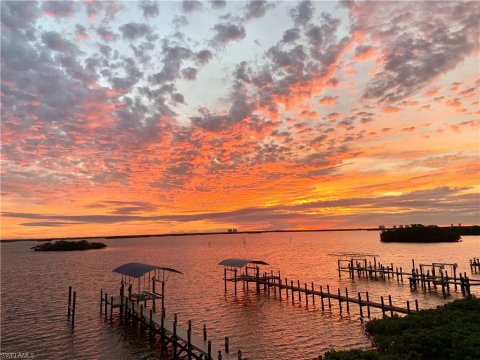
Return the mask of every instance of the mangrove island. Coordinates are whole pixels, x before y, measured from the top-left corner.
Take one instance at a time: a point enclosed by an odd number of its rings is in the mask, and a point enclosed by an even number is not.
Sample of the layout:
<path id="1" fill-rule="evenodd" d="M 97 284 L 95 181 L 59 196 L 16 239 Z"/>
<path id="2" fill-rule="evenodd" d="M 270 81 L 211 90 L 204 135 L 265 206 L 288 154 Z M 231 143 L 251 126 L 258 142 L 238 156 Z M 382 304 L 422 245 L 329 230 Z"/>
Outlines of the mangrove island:
<path id="1" fill-rule="evenodd" d="M 395 228 L 381 231 L 380 237 L 382 242 L 399 242 L 424 243 L 447 242 L 456 242 L 460 241 L 461 237 L 458 233 L 447 228 L 442 228 L 432 225 L 426 226 L 419 224 L 415 224 L 409 227 Z"/>
<path id="2" fill-rule="evenodd" d="M 423 310 L 419 312 L 402 318 L 397 316 L 372 320 L 366 324 L 366 332 L 373 337 L 373 344 L 376 350 L 369 350 L 331 351 L 326 354 L 325 360 L 426 360 L 434 359 L 439 360 L 453 360 L 480 359 L 480 299 L 473 297 L 453 301 L 436 309 Z"/>
<path id="3" fill-rule="evenodd" d="M 76 251 L 81 250 L 100 249 L 104 248 L 108 245 L 98 242 L 89 242 L 85 240 L 75 241 L 67 241 L 61 240 L 54 243 L 50 242 L 44 243 L 31 248 L 35 251 Z"/>

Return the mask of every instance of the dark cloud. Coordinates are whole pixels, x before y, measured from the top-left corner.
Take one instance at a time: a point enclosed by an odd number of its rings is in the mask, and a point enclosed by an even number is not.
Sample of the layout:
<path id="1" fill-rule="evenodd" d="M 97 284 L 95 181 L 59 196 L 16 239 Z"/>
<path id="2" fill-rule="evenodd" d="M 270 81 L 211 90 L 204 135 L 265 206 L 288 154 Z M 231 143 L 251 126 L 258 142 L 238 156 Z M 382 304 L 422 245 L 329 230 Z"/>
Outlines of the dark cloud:
<path id="1" fill-rule="evenodd" d="M 105 41 L 112 41 L 116 39 L 117 37 L 117 35 L 106 28 L 102 26 L 103 27 L 98 27 L 96 30 L 97 34 Z"/>
<path id="2" fill-rule="evenodd" d="M 94 20 L 102 14 L 103 16 L 102 23 L 108 23 L 114 20 L 117 13 L 120 9 L 122 5 L 118 2 L 112 1 L 86 1 L 81 3 L 85 5 L 88 17 L 92 20 Z"/>
<path id="3" fill-rule="evenodd" d="M 224 0 L 213 0 L 209 3 L 211 3 L 212 8 L 217 9 L 222 9 L 226 7 L 226 1 Z"/>
<path id="4" fill-rule="evenodd" d="M 312 5 L 311 1 L 307 0 L 301 2 L 294 8 L 290 10 L 290 15 L 292 18 L 296 26 L 301 26 L 299 25 L 305 26 L 312 18 L 313 14 L 315 10 Z"/>
<path id="5" fill-rule="evenodd" d="M 241 40 L 245 38 L 246 34 L 244 27 L 240 25 L 230 24 L 225 23 L 221 23 L 214 26 L 215 33 L 216 33 L 212 41 L 213 44 L 219 46 L 225 46 L 228 42 Z"/>
<path id="6" fill-rule="evenodd" d="M 181 65 L 183 61 L 189 59 L 193 56 L 193 52 L 189 49 L 181 46 L 171 45 L 169 43 L 165 42 L 162 49 L 163 56 L 163 67 L 161 71 L 155 74 L 151 77 L 151 81 L 156 84 L 162 84 L 166 82 L 173 81 L 179 77 L 180 77 L 180 71 Z"/>
<path id="7" fill-rule="evenodd" d="M 300 38 L 300 30 L 296 28 L 292 28 L 284 32 L 283 38 L 283 42 L 288 43 L 293 42 Z"/>
<path id="8" fill-rule="evenodd" d="M 197 74 L 198 70 L 196 68 L 190 67 L 188 67 L 182 70 L 182 74 L 183 78 L 187 79 L 192 81 L 196 79 Z"/>
<path id="9" fill-rule="evenodd" d="M 145 37 L 149 40 L 154 40 L 151 38 L 152 30 L 149 26 L 145 24 L 135 23 L 129 23 L 124 25 L 123 25 L 118 29 L 121 31 L 123 38 L 132 41 L 137 40 L 142 37 Z"/>
<path id="10" fill-rule="evenodd" d="M 387 103 L 401 100 L 430 85 L 436 77 L 454 68 L 468 56 L 478 50 L 479 46 L 478 29 L 478 20 L 480 16 L 480 2 L 430 2 L 426 3 L 376 2 L 371 4 L 361 3 L 355 3 L 351 18 L 353 23 L 352 30 L 365 31 L 380 41 L 384 58 L 383 70 L 377 74 L 368 84 L 364 94 L 364 98 L 371 99 L 377 99 L 381 102 Z M 372 11 L 377 15 L 373 18 Z"/>
<path id="11" fill-rule="evenodd" d="M 199 11 L 203 10 L 203 5 L 200 1 L 192 0 L 184 0 L 182 3 L 182 8 L 185 13 L 191 13 L 195 11 Z"/>
<path id="12" fill-rule="evenodd" d="M 201 50 L 201 51 L 195 54 L 195 56 L 198 62 L 203 65 L 208 63 L 212 59 L 213 55 L 212 55 L 211 51 L 207 50 Z"/>
<path id="13" fill-rule="evenodd" d="M 353 198 L 303 203 L 299 205 L 245 208 L 232 211 L 183 215 L 183 214 L 143 216 L 131 214 L 143 211 L 143 205 L 122 206 L 118 207 L 118 214 L 106 215 L 91 214 L 87 215 L 48 215 L 31 213 L 3 212 L 1 216 L 13 218 L 40 220 L 45 220 L 34 223 L 40 226 L 60 226 L 64 224 L 109 224 L 131 222 L 171 221 L 179 222 L 202 221 L 225 222 L 241 224 L 247 224 L 291 218 L 299 218 L 303 220 L 314 219 L 324 219 L 327 215 L 309 215 L 308 212 L 314 212 L 320 209 L 331 208 L 360 207 L 366 211 L 363 212 L 375 211 L 383 216 L 388 216 L 389 208 L 402 209 L 402 219 L 409 215 L 423 215 L 431 213 L 433 208 L 444 217 L 447 212 L 452 216 L 452 212 L 456 214 L 477 213 L 479 194 L 462 194 L 463 188 L 440 187 L 434 189 L 411 192 L 398 196 L 388 196 L 373 198 Z M 337 170 L 331 167 L 324 167 L 313 172 L 309 176 L 320 176 L 329 175 Z M 178 167 L 176 171 L 189 171 L 189 165 L 184 168 Z"/>
<path id="14" fill-rule="evenodd" d="M 254 19 L 263 17 L 269 9 L 273 8 L 275 5 L 266 1 L 260 0 L 252 0 L 246 5 L 245 14 L 245 19 L 248 20 Z"/>
<path id="15" fill-rule="evenodd" d="M 72 1 L 43 1 L 42 4 L 42 9 L 44 13 L 50 16 L 61 17 L 73 17 L 75 13 L 77 3 Z"/>
<path id="16" fill-rule="evenodd" d="M 86 28 L 83 26 L 79 24 L 76 24 L 75 28 L 75 32 L 78 38 L 83 40 L 88 38 L 88 36 L 86 32 Z"/>
<path id="17" fill-rule="evenodd" d="M 142 1 L 139 3 L 139 7 L 143 10 L 143 16 L 148 19 L 149 18 L 155 17 L 159 15 L 159 11 L 158 4 L 156 1 Z"/>
<path id="18" fill-rule="evenodd" d="M 51 31 L 52 32 L 47 32 L 42 34 L 42 40 L 45 45 L 50 49 L 55 51 L 62 52 L 68 54 L 73 54 L 78 52 L 78 48 L 71 42 L 64 39 L 59 33 Z"/>

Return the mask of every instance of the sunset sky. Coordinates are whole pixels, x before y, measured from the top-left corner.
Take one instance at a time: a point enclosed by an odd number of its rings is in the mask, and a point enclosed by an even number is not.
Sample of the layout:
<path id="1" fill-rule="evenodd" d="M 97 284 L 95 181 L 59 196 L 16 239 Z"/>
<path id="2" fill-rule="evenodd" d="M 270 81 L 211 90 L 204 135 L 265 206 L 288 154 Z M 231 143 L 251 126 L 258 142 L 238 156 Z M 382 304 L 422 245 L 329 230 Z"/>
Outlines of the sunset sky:
<path id="1" fill-rule="evenodd" d="M 271 2 L 257 1 L 109 2 L 85 1 L 75 2 L 1 1 L 1 236 L 5 239 L 208 231 L 280 229 L 338 228 L 416 223 L 433 224 L 480 224 L 480 126 L 479 2 Z"/>

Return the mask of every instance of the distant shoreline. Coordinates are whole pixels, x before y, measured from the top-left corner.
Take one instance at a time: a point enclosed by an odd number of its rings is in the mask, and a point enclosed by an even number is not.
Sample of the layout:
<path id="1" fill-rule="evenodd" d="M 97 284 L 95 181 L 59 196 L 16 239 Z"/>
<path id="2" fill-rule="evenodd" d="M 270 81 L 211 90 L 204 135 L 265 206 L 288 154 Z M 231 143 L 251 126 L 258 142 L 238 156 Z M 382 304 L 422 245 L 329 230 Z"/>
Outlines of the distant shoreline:
<path id="1" fill-rule="evenodd" d="M 346 231 L 381 231 L 377 228 L 345 228 L 343 229 L 324 229 L 302 230 L 254 230 L 250 231 L 224 232 L 204 232 L 182 233 L 172 233 L 150 234 L 122 235 L 98 236 L 61 237 L 55 238 L 39 238 L 17 239 L 0 239 L 0 242 L 8 242 L 31 241 L 46 241 L 67 240 L 90 239 L 115 239 L 120 238 L 155 237 L 182 236 L 194 236 L 217 235 L 227 235 L 250 234 L 272 233 L 293 232 L 323 232 Z"/>
<path id="2" fill-rule="evenodd" d="M 181 233 L 172 233 L 150 234 L 122 235 L 98 236 L 59 237 L 57 238 L 39 238 L 17 239 L 0 239 L 0 242 L 38 241 L 72 240 L 85 239 L 112 239 L 125 238 L 158 237 L 181 236 L 194 236 L 217 235 L 227 235 L 250 234 L 273 233 L 282 233 L 289 232 L 293 233 L 310 232 L 331 232 L 354 231 L 380 231 L 393 228 L 381 229 L 377 227 L 368 227 L 364 228 L 351 228 L 329 229 L 313 229 L 291 230 L 254 230 L 250 231 L 224 232 L 203 232 Z M 440 226 L 440 228 L 450 228 L 450 226 Z M 472 227 L 470 225 L 462 226 L 462 228 Z"/>

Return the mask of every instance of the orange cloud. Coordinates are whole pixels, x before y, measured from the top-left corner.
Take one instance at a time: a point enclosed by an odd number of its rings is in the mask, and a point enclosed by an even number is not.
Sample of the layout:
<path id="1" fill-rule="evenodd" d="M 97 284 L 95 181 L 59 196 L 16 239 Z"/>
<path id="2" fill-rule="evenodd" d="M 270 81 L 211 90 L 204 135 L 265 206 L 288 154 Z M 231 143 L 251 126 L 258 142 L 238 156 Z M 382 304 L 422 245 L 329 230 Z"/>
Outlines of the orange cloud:
<path id="1" fill-rule="evenodd" d="M 319 105 L 332 106 L 336 104 L 338 97 L 339 96 L 324 96 L 318 100 L 318 103 Z"/>

